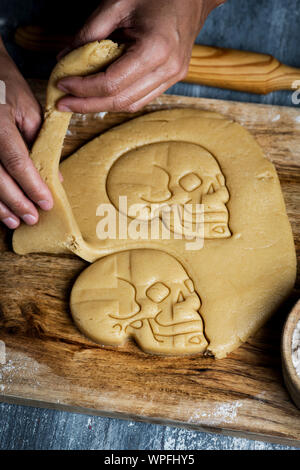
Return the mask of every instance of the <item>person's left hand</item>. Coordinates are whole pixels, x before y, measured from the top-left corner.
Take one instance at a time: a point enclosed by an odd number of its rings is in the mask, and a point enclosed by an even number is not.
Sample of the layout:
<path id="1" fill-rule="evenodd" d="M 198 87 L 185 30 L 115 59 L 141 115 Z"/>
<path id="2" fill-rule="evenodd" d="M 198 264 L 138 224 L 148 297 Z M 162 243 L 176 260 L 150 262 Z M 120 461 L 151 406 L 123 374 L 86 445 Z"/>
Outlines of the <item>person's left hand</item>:
<path id="1" fill-rule="evenodd" d="M 119 111 L 136 112 L 175 83 L 184 78 L 187 72 L 193 45 L 196 37 L 209 13 L 217 6 L 226 0 L 120 0 L 116 1 L 104 0 L 76 36 L 69 50 L 92 41 L 105 39 L 115 31 L 121 31 L 129 45 L 124 54 L 103 72 L 85 77 L 70 77 L 62 79 L 58 84 L 58 88 L 68 94 L 59 101 L 57 108 L 62 111 L 71 111 L 81 113 L 105 111 Z"/>

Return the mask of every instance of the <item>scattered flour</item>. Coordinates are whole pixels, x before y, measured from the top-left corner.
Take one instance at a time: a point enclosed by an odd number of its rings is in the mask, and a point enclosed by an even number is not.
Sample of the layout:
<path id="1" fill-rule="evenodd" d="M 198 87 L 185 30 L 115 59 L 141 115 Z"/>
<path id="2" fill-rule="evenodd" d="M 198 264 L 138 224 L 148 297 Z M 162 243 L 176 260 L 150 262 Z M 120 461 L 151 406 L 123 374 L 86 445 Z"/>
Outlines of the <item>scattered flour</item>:
<path id="1" fill-rule="evenodd" d="M 280 120 L 281 116 L 282 115 L 278 114 L 274 116 L 271 121 L 274 122 L 276 122 Z"/>
<path id="2" fill-rule="evenodd" d="M 300 377 L 300 320 L 299 320 L 295 328 L 292 339 L 292 360 L 298 376 Z"/>
<path id="3" fill-rule="evenodd" d="M 104 112 L 95 113 L 94 116 L 94 117 L 102 119 L 106 116 L 107 112 L 104 111 Z"/>
<path id="4" fill-rule="evenodd" d="M 0 392 L 10 394 L 19 394 L 21 389 L 26 394 L 30 390 L 33 392 L 38 392 L 41 388 L 41 386 L 45 388 L 45 383 L 41 384 L 40 380 L 43 381 L 44 377 L 48 377 L 52 370 L 45 364 L 41 364 L 31 357 L 26 355 L 22 352 L 17 351 L 13 351 L 7 348 L 6 360 L 5 364 L 0 365 Z M 65 379 L 62 385 L 67 392 L 69 389 L 69 384 Z"/>
<path id="5" fill-rule="evenodd" d="M 208 419 L 212 423 L 230 423 L 234 421 L 237 416 L 239 408 L 243 405 L 242 401 L 236 400 L 229 403 L 221 403 L 217 404 L 213 410 L 205 411 L 200 411 L 194 412 L 189 420 L 190 423 L 196 421 L 200 418 L 204 418 Z"/>
<path id="6" fill-rule="evenodd" d="M 86 121 L 87 117 L 87 115 L 85 114 L 78 113 L 74 113 L 73 115 L 73 119 L 84 121 Z"/>
<path id="7" fill-rule="evenodd" d="M 75 119 L 75 122 L 79 120 L 82 121 L 86 121 L 88 117 L 87 114 L 74 113 L 73 116 L 73 122 Z M 93 113 L 93 117 L 96 118 L 103 119 L 107 114 L 107 112 L 106 111 L 102 111 L 104 112 Z"/>
<path id="8" fill-rule="evenodd" d="M 295 122 L 300 123 L 300 115 L 299 115 L 295 118 Z"/>
<path id="9" fill-rule="evenodd" d="M 26 379 L 30 378 L 32 383 L 33 388 L 39 387 L 40 384 L 37 378 L 40 367 L 39 363 L 31 358 L 24 355 L 25 354 L 16 353 L 14 359 L 15 360 L 7 360 L 5 364 L 0 367 L 0 392 L 8 392 L 19 382 L 21 378 L 26 380 Z"/>

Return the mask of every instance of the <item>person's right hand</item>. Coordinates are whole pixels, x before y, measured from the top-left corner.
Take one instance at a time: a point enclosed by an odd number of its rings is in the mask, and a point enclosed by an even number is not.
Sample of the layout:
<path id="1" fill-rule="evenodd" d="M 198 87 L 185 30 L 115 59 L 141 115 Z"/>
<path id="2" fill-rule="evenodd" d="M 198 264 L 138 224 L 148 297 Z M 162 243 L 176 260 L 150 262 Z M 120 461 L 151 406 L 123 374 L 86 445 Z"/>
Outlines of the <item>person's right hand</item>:
<path id="1" fill-rule="evenodd" d="M 35 204 L 44 210 L 52 209 L 53 203 L 51 192 L 43 181 L 30 158 L 26 142 L 29 146 L 33 141 L 41 124 L 41 110 L 28 85 L 7 53 L 0 37 L 0 80 L 4 81 L 6 86 L 6 104 L 0 104 L 0 219 L 8 228 L 16 229 L 22 220 L 29 225 L 35 224 L 38 220 L 38 212 Z"/>

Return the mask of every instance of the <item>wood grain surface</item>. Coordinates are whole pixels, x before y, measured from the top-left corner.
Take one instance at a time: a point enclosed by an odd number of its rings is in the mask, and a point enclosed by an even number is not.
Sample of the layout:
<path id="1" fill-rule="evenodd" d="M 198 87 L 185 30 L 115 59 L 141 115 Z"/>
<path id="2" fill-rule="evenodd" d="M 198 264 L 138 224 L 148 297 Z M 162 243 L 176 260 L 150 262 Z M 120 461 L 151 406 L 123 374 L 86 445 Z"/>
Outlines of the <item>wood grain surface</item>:
<path id="1" fill-rule="evenodd" d="M 231 49 L 211 47 L 200 45 L 194 45 L 187 75 L 184 81 L 200 84 L 217 87 L 262 94 L 266 94 L 273 91 L 287 89 L 291 90 L 295 81 L 300 80 L 300 70 L 280 63 L 277 59 L 269 55 Z"/>
<path id="2" fill-rule="evenodd" d="M 99 347 L 80 334 L 72 322 L 68 305 L 70 289 L 76 277 L 88 264 L 73 255 L 58 256 L 43 254 L 19 256 L 11 251 L 11 234 L 1 226 L 0 233 L 0 339 L 6 343 L 6 362 L 0 366 L 0 399 L 4 401 L 48 407 L 183 426 L 191 428 L 275 441 L 300 446 L 300 413 L 292 403 L 283 385 L 280 358 L 280 333 L 287 314 L 299 294 L 299 273 L 294 293 L 266 326 L 245 344 L 225 359 L 216 361 L 212 359 L 193 356 L 180 358 L 151 356 L 144 353 L 131 342 L 121 348 Z M 164 95 L 146 108 L 144 112 L 175 107 L 193 107 L 218 111 L 244 125 L 256 138 L 269 158 L 275 163 L 280 179 L 299 256 L 300 240 L 300 113 L 297 109 Z M 92 115 L 74 115 L 65 141 L 64 157 L 93 136 L 114 125 L 133 117 L 133 115 L 100 113 Z M 44 100 L 45 82 L 31 81 L 32 86 L 40 101 Z"/>

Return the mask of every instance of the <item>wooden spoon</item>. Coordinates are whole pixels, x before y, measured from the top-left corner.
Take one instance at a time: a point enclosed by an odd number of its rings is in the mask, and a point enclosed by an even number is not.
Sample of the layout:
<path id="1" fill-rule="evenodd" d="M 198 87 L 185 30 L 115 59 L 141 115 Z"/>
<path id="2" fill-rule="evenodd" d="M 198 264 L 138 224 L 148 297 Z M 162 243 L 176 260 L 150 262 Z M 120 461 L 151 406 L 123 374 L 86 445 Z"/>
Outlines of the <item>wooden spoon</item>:
<path id="1" fill-rule="evenodd" d="M 300 378 L 295 369 L 292 359 L 292 340 L 294 331 L 297 324 L 300 319 L 300 299 L 294 307 L 290 313 L 287 319 L 283 330 L 281 344 L 281 349 L 282 365 L 284 381 L 292 399 L 298 408 L 300 409 Z"/>

